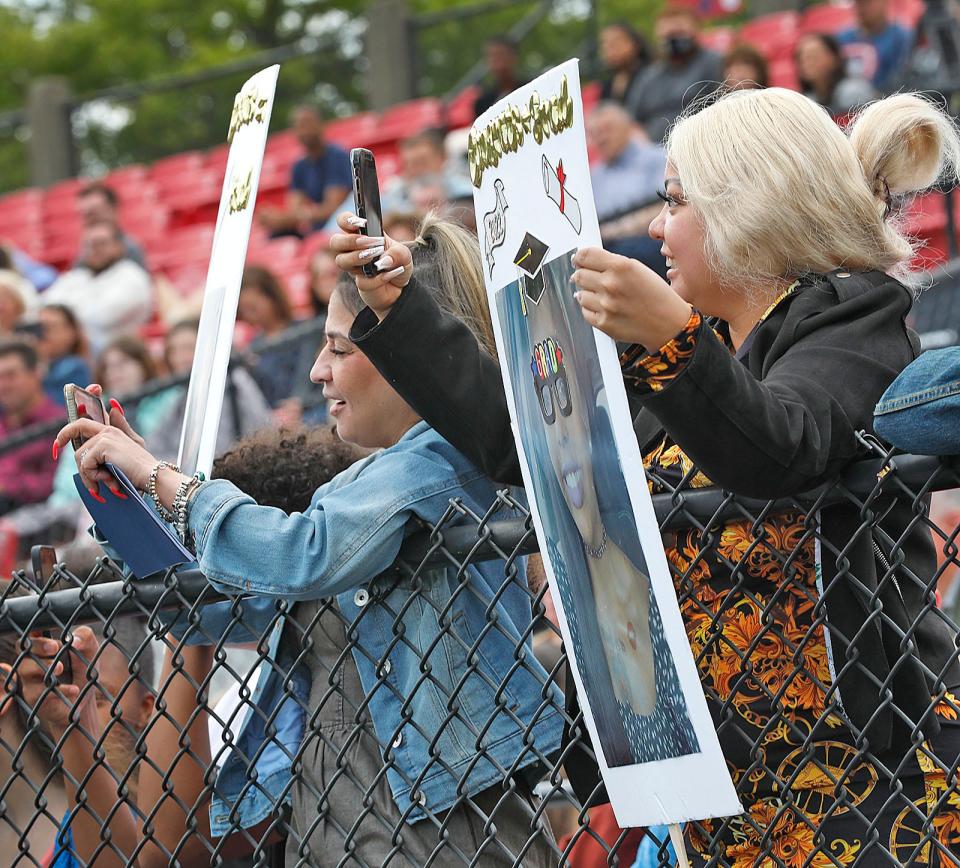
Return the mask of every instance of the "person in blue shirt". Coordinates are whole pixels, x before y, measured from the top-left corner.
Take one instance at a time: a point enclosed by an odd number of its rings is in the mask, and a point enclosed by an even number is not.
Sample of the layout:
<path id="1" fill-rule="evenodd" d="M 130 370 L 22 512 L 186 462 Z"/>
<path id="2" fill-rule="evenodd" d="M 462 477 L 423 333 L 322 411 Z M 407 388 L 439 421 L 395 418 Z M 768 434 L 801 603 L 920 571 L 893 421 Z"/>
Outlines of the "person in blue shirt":
<path id="1" fill-rule="evenodd" d="M 47 364 L 47 369 L 43 382 L 44 391 L 61 406 L 65 406 L 63 389 L 66 384 L 72 383 L 81 385 L 90 381 L 91 371 L 88 359 L 88 343 L 82 326 L 71 308 L 60 304 L 49 304 L 40 310 L 38 316 L 41 331 L 38 347 Z"/>
<path id="2" fill-rule="evenodd" d="M 103 463 L 114 462 L 141 491 L 155 478 L 158 509 L 172 510 L 179 486 L 187 485 L 186 538 L 193 541 L 199 567 L 214 588 L 235 598 L 201 609 L 201 629 L 188 628 L 186 613 L 178 614 L 171 631 L 193 643 L 260 641 L 273 663 L 263 668 L 249 701 L 260 711 L 247 716 L 217 777 L 210 812 L 211 833 L 219 837 L 276 817 L 284 802 L 291 802 L 287 854 L 310 864 L 330 864 L 330 853 L 350 851 L 363 864 L 382 864 L 394 855 L 400 839 L 407 860 L 452 865 L 458 852 L 477 853 L 484 866 L 555 864 L 556 851 L 537 814 L 530 787 L 559 748 L 563 725 L 562 696 L 534 656 L 529 638 L 532 610 L 523 561 L 484 561 L 461 569 L 454 563 L 414 571 L 396 563 L 405 536 L 425 526 L 444 527 L 482 515 L 487 520 L 518 514 L 493 483 L 419 417 L 347 336 L 362 303 L 352 279 L 343 279 L 332 297 L 326 322 L 326 340 L 310 376 L 323 385 L 341 439 L 378 451 L 319 488 L 302 514 L 261 505 L 225 479 L 195 483 L 172 467 L 161 467 L 116 409 L 107 428 L 85 418 L 63 428 L 56 440 L 61 447 L 77 434 L 90 438 L 78 452 L 78 469 L 89 488 L 112 480 Z M 425 272 L 440 304 L 475 329 L 478 341 L 492 354 L 493 342 L 479 253 L 474 236 L 451 224 L 428 219 L 411 247 L 415 267 Z M 386 282 L 398 276 L 378 237 L 355 255 L 376 263 Z M 492 821 L 498 834 L 484 845 Z M 277 613 L 296 606 L 292 619 Z"/>
<path id="3" fill-rule="evenodd" d="M 293 131 L 306 152 L 304 156 L 294 164 L 286 202 L 284 208 L 262 208 L 258 210 L 258 218 L 275 236 L 284 235 L 304 236 L 321 229 L 338 210 L 352 189 L 352 177 L 349 154 L 337 145 L 325 141 L 323 116 L 317 108 L 302 104 L 293 111 Z"/>
<path id="4" fill-rule="evenodd" d="M 847 74 L 869 80 L 879 91 L 888 92 L 897 87 L 897 78 L 910 52 L 913 42 L 913 34 L 897 22 L 891 20 L 889 14 L 889 0 L 855 0 L 856 25 L 838 34 L 837 38 L 847 59 Z"/>

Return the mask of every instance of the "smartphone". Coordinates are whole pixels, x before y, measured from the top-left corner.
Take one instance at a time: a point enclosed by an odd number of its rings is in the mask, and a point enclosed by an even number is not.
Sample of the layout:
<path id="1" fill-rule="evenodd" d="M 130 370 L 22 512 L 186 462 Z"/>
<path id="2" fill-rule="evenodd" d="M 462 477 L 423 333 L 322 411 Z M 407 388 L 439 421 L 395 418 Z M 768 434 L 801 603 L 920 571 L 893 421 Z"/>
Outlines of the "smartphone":
<path id="1" fill-rule="evenodd" d="M 109 424 L 109 418 L 104 404 L 101 398 L 86 390 L 71 383 L 64 385 L 64 394 L 68 418 L 70 422 L 76 421 L 80 418 L 77 408 L 79 404 L 84 406 L 84 416 L 102 424 Z M 85 438 L 78 437 L 73 439 L 73 445 L 75 450 L 81 446 Z"/>
<path id="2" fill-rule="evenodd" d="M 366 226 L 360 230 L 362 234 L 369 236 L 383 236 L 382 216 L 379 187 L 374 156 L 369 149 L 355 148 L 350 151 L 354 190 L 355 209 L 357 216 L 366 220 Z M 375 265 L 371 262 L 363 265 L 362 269 L 365 275 L 373 277 L 378 273 Z"/>
<path id="3" fill-rule="evenodd" d="M 47 545 L 36 545 L 31 547 L 31 559 L 35 585 L 41 590 L 45 588 L 49 579 L 53 576 L 58 559 L 55 547 Z M 72 669 L 70 653 L 62 654 L 61 660 L 64 669 L 60 677 L 67 682 L 72 681 Z M 60 640 L 62 636 L 54 635 L 54 631 L 47 629 L 41 631 L 44 638 Z M 58 590 L 55 584 L 50 586 L 47 590 Z"/>

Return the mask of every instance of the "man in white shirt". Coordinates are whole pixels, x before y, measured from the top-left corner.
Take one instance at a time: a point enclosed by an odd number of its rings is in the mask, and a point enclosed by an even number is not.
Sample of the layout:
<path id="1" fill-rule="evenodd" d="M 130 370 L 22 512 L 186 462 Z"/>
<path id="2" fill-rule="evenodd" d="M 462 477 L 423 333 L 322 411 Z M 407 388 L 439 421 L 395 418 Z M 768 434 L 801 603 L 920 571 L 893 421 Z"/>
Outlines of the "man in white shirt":
<path id="1" fill-rule="evenodd" d="M 85 329 L 94 354 L 98 353 L 116 337 L 132 333 L 151 318 L 153 307 L 152 281 L 144 269 L 126 257 L 122 234 L 116 225 L 102 221 L 85 226 L 82 238 L 82 261 L 78 266 L 60 277 L 43 295 L 43 303 L 60 303 L 72 308 Z"/>

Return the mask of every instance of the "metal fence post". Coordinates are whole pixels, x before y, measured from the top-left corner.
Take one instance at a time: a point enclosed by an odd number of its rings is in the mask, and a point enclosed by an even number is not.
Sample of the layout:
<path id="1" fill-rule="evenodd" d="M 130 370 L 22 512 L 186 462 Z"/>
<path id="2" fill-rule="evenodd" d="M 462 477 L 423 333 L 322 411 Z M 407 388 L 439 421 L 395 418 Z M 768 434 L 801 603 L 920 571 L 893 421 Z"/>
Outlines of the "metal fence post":
<path id="1" fill-rule="evenodd" d="M 31 184 L 38 186 L 46 186 L 75 175 L 77 169 L 71 122 L 71 94 L 67 79 L 59 77 L 42 77 L 31 82 L 27 102 L 27 118 L 30 129 L 29 158 Z"/>
<path id="2" fill-rule="evenodd" d="M 407 36 L 410 23 L 406 0 L 376 0 L 370 5 L 366 38 L 366 53 L 369 63 L 368 108 L 378 111 L 412 98 L 415 94 L 413 64 Z"/>

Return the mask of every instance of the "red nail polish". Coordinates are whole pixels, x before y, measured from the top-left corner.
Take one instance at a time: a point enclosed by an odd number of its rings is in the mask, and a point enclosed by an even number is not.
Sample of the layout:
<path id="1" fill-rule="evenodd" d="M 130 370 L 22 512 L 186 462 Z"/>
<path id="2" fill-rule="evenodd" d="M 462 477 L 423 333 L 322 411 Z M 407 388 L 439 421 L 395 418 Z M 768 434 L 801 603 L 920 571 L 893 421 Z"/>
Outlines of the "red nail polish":
<path id="1" fill-rule="evenodd" d="M 109 402 L 110 407 L 119 411 L 121 415 L 125 416 L 125 412 L 122 407 L 120 403 L 115 399 L 111 398 Z"/>
<path id="2" fill-rule="evenodd" d="M 79 403 L 77 406 L 77 411 L 78 415 L 85 415 L 86 411 L 85 404 Z"/>
<path id="3" fill-rule="evenodd" d="M 60 448 L 58 442 L 55 440 L 52 445 L 52 451 L 51 449 L 52 456 L 52 460 L 57 461 L 59 456 L 59 450 Z"/>
<path id="4" fill-rule="evenodd" d="M 99 494 L 96 488 L 90 488 L 88 490 L 90 494 L 97 502 L 102 503 L 106 503 L 106 499 Z"/>
<path id="5" fill-rule="evenodd" d="M 110 487 L 109 489 L 111 493 L 120 499 L 126 500 L 128 497 L 123 491 L 118 488 L 114 488 Z"/>

